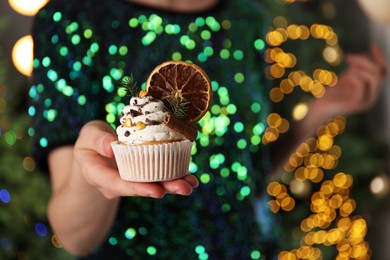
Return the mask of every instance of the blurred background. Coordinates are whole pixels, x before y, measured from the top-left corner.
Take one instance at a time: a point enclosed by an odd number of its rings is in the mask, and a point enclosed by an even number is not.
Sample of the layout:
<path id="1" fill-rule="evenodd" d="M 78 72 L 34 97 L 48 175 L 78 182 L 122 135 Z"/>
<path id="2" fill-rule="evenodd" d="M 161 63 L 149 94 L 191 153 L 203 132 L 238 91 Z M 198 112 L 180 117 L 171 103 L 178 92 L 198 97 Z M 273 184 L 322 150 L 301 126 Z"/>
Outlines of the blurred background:
<path id="1" fill-rule="evenodd" d="M 341 117 L 332 123 L 339 123 L 339 131 L 335 133 L 331 152 L 321 155 L 333 157 L 329 166 L 322 166 L 320 174 L 300 178 L 297 165 L 287 165 L 278 181 L 269 186 L 270 210 L 279 216 L 283 223 L 283 251 L 280 255 L 281 260 L 293 255 L 297 259 L 301 258 L 310 259 L 359 259 L 390 259 L 390 249 L 386 242 L 390 240 L 389 154 L 388 149 L 390 142 L 390 81 L 388 76 L 385 82 L 377 105 L 368 112 L 346 118 Z M 0 5 L 0 259 L 73 259 L 62 248 L 47 223 L 46 206 L 50 191 L 48 177 L 36 169 L 35 162 L 30 155 L 30 140 L 34 133 L 30 125 L 29 91 L 28 78 L 31 73 L 33 61 L 32 53 L 33 43 L 29 36 L 34 14 L 49 0 L 1 0 Z M 270 79 L 280 86 L 271 97 L 275 103 L 279 117 L 291 121 L 298 117 L 308 98 L 319 98 L 313 93 L 283 91 L 281 83 L 288 69 L 293 67 L 309 74 L 314 68 L 337 74 L 345 68 L 342 57 L 349 52 L 367 52 L 372 42 L 378 43 L 390 65 L 390 1 L 383 0 L 258 0 L 268 11 L 271 23 L 266 39 L 269 46 L 269 65 L 267 72 Z M 307 224 L 313 215 L 316 193 L 329 187 L 329 180 L 342 192 L 331 197 L 335 203 L 338 194 L 341 198 L 340 204 L 322 225 L 314 227 Z M 290 64 L 282 66 L 271 56 L 276 50 L 288 55 Z M 287 188 L 285 195 L 277 194 L 271 189 L 277 185 Z M 345 178 L 344 185 L 336 185 Z"/>

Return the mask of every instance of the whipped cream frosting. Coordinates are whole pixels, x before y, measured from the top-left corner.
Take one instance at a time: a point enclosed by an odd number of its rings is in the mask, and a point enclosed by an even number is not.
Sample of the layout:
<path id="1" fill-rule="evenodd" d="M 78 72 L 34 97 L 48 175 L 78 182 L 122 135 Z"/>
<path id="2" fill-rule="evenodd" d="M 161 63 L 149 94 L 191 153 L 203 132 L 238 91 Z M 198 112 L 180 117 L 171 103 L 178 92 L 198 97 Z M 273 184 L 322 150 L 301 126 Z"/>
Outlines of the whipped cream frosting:
<path id="1" fill-rule="evenodd" d="M 144 97 L 132 97 L 128 105 L 123 108 L 120 120 L 121 125 L 117 127 L 116 131 L 119 141 L 128 144 L 142 144 L 143 142 L 154 141 L 164 141 L 185 140 L 184 136 L 172 130 L 163 123 L 167 111 L 163 102 L 150 96 L 146 96 Z"/>

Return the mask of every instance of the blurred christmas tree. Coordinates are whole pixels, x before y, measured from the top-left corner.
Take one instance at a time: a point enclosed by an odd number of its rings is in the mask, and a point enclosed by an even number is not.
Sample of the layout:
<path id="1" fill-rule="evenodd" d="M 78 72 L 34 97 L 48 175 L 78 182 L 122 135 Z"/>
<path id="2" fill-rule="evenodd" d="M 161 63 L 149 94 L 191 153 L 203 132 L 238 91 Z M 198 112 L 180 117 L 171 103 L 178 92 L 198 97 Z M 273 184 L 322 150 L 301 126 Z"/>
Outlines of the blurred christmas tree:
<path id="1" fill-rule="evenodd" d="M 9 70 L 12 64 L 0 47 L 0 259 L 71 259 L 68 254 L 61 250 L 47 223 L 46 210 L 50 189 L 47 177 L 36 170 L 34 160 L 29 156 L 30 150 L 30 131 L 29 126 L 30 122 L 27 112 L 27 81 L 20 84 L 16 81 L 9 78 Z M 4 21 L 0 19 L 0 31 L 4 25 Z"/>

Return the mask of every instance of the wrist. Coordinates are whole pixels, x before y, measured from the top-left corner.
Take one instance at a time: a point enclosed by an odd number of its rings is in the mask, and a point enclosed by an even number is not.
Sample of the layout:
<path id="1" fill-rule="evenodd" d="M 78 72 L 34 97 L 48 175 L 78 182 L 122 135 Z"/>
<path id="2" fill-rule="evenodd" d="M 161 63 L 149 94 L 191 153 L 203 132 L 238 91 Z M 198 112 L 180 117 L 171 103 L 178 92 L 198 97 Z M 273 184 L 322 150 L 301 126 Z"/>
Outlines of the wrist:
<path id="1" fill-rule="evenodd" d="M 72 193 L 77 194 L 82 197 L 92 197 L 98 199 L 106 199 L 96 186 L 95 186 L 88 181 L 82 171 L 80 165 L 75 161 L 77 160 L 73 160 L 73 164 L 72 164 L 70 176 L 69 175 L 68 187 Z"/>

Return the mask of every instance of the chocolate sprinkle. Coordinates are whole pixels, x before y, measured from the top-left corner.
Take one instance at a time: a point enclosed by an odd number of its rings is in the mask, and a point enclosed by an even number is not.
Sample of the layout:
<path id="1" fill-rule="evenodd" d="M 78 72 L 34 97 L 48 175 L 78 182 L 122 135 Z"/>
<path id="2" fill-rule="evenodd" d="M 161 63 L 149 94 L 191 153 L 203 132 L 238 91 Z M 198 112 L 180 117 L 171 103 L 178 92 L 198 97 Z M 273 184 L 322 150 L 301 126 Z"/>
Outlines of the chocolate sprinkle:
<path id="1" fill-rule="evenodd" d="M 131 109 L 130 111 L 130 115 L 133 117 L 136 117 L 142 115 L 142 113 L 139 109 L 139 111 Z"/>

